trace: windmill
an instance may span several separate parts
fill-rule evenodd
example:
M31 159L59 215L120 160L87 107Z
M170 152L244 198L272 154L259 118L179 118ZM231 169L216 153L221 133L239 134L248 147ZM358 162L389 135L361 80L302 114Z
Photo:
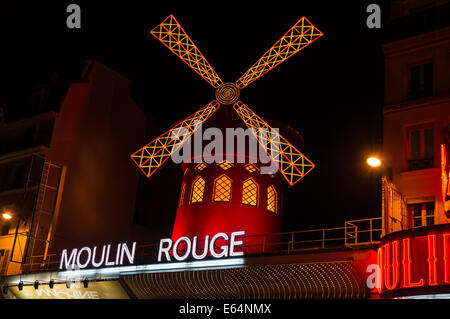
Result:
M293 145L239 99L240 91L259 78L322 36L321 32L304 17L300 19L253 65L235 83L224 83L211 66L181 26L174 16L170 15L150 33L191 68L215 89L215 99L187 118L175 124L167 131L131 155L132 159L147 177L151 177L199 128L199 123L203 125L212 116L220 118L227 117L226 125L237 125L237 120L248 128L275 165L281 175L291 186L295 184L314 168L314 164ZM246 233L265 233L279 230L281 214L281 185L273 175L258 174L259 166L252 164L235 164L224 161L215 165L200 163L183 164L184 173L175 223L172 237L187 235L200 235L214 232L213 227L222 232L229 232L246 228ZM272 132L265 137L257 133L261 131ZM263 214L268 211L272 213L263 218Z

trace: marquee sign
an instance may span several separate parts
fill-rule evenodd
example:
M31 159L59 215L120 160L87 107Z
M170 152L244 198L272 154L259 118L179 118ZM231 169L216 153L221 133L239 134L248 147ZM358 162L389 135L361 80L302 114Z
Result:
M382 293L390 292L394 295L402 295L401 290L415 290L432 289L433 287L446 285L450 288L450 225L437 225L437 226L394 233L383 238L380 248L378 250L378 264L380 267L380 283L379 292Z

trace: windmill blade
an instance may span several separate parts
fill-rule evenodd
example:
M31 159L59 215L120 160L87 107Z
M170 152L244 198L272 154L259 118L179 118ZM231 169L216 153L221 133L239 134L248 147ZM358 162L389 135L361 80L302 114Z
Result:
M304 17L303 17L290 29L248 70L236 81L236 85L241 89L254 81L307 46L322 36L324 34L320 31Z
M184 30L172 14L170 15L159 25L150 32L155 37L176 55L187 64L213 87L218 88L223 82Z
M267 153L272 160L278 167L283 176L291 186L295 184L316 166L297 149L284 138L279 133L277 130L273 130L270 126L242 102L239 101L233 105L234 109L247 126L263 148L267 151ZM265 134L260 134L262 132Z
M154 140L131 155L132 160L136 163L146 176L149 177L154 174L156 170L170 158L170 156L180 148L194 132L198 130L201 126L221 105L216 101L214 100L201 109L187 118L177 123L169 130Z

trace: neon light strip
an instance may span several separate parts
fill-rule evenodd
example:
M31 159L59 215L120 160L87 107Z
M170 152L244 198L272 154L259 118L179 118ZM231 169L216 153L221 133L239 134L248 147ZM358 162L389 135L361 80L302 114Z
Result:
M244 265L244 258L234 258L230 259L186 262L166 263L160 264L138 265L133 266L111 267L81 270L70 270L58 272L58 276L63 277L95 276L110 275L130 274L144 272L162 272L173 271L183 269L191 269L200 270L207 269L214 267L215 269L237 267Z

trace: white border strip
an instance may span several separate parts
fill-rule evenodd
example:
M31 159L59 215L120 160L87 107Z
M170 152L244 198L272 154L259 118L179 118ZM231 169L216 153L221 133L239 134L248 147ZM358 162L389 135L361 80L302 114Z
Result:
M108 267L95 269L67 270L58 272L58 276L63 278L78 277L89 277L118 276L122 274L133 274L147 272L164 272L180 270L200 270L214 268L214 269L229 268L233 268L243 266L245 261L244 258L230 258L232 259L213 260L169 263L155 264L141 265L114 267Z

